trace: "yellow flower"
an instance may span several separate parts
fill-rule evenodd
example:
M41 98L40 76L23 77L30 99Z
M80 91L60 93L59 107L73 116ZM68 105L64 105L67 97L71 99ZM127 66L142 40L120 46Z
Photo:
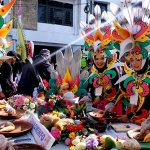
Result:
M68 149L70 150L74 150L74 146L72 146Z
M55 127L61 131L63 130L63 125L61 123L57 122L54 126Z
M57 111L52 111L52 114L55 115L55 114L58 115L60 113Z
M75 134L76 133L72 132L69 134L69 138L71 138L75 136Z

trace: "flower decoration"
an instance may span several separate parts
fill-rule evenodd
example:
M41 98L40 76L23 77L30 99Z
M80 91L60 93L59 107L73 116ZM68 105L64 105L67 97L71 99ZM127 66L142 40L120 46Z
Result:
M60 130L56 129L55 129L50 132L55 139L58 140L59 139L61 134Z
M50 101L46 103L45 102L45 107L48 107L53 108L53 103L54 102Z
M75 136L75 132L71 132L69 135L69 138L71 138Z
M64 100L64 98L60 95L50 95L49 98L48 102L45 102L44 105L47 109L48 107L52 109L53 110L55 110L53 113L56 111L56 112L59 111L57 112L62 112L67 115L69 114L69 111L67 110L67 106L72 106L72 103L70 101L66 100ZM43 105L42 102L41 105Z
M36 108L36 103L34 102L32 97L28 96L19 95L15 95L11 97L8 99L8 102L13 108L18 109L22 109L29 113L31 113L35 112Z
M72 146L68 149L70 150L74 150L74 146Z
M47 83L46 79L43 79L44 86L49 90L50 87L48 81Z
M61 123L57 122L54 126L55 127L61 131L62 131L64 127L63 126Z
M61 135L60 139L61 141L65 141L66 139L70 138L70 143L71 141L71 139L75 137L79 134L82 134L82 130L84 127L83 126L79 124L80 125L65 125L62 131L61 130Z

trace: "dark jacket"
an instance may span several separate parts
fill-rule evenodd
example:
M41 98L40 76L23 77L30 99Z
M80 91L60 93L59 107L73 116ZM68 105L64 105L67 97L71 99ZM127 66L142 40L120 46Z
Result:
M28 58L22 69L22 73L20 81L18 85L18 92L19 94L23 94L32 96L34 88L37 87L38 87L39 83L38 79L37 81L36 73L35 73L38 69L39 75L40 75L42 79L46 79L49 83L50 75L50 71L51 70L47 69L51 67L51 64L42 56L38 55L36 56L30 61L29 62ZM35 72L33 68L33 66L35 68Z
M6 98L7 98L13 95L14 93L15 95L16 90L13 83L13 69L11 65L9 63L5 62L4 62L1 67L0 70L1 74L0 76L1 80L0 78L3 93L5 94Z
M50 73L53 71L52 66L48 60L44 58L46 57L39 55L38 55L34 57L33 60L33 65L38 72L42 79L46 79L49 83L50 76Z
M38 86L38 82L35 74L32 67L32 62L31 62L27 59L25 64L24 65L22 69L22 73L21 78L18 84L17 93L20 94L28 95L32 96L34 88Z

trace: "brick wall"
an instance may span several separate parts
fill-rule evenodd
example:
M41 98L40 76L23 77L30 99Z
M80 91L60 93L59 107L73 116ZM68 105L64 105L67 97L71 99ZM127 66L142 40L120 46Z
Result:
M37 30L38 13L38 0L21 0L22 10L22 19L23 29L33 30ZM17 17L18 5L20 0L17 0L13 8L13 13L14 17ZM18 27L17 26L17 24L14 20L14 28Z

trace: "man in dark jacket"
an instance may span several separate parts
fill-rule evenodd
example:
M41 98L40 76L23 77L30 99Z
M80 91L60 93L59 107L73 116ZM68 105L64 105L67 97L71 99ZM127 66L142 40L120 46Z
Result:
M4 62L3 63L0 70L1 70L1 84L2 90L4 94L6 97L7 98L13 95L14 93L15 95L16 89L13 83L13 67L12 67L19 58L17 57L17 53L14 51L9 51L7 54L7 56L11 56L10 59L8 59Z
M32 58L34 59L28 58L22 69L22 73L20 81L18 85L18 94L23 94L27 95L32 96L34 88L39 86L39 82L36 76L38 73L42 79L46 79L48 83L49 82L50 76L50 74L53 69L51 64L50 63L50 51L46 49L42 49L38 55L34 57Z

